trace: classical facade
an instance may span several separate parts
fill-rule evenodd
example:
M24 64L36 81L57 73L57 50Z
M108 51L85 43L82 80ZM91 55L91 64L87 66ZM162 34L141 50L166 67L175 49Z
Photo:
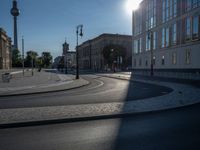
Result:
M185 72L199 74L200 72L200 62L199 58L200 54L200 0L143 0L140 5L139 9L133 12L133 41L132 66L134 70L139 71L150 71L151 65L152 63L154 72Z
M62 45L63 47L62 52L62 56L59 56L54 59L53 67L56 68L66 68L66 70L70 70L74 68L75 68L76 64L76 52L74 51L69 51L69 44L65 41L66 42Z
M63 45L63 56L65 61L64 62L66 67L70 69L70 68L74 68L76 64L76 52L74 51L69 51L69 45L65 40L65 43Z
M115 64L115 66L119 68L131 66L131 60L132 40L132 36L127 35L113 34L103 34L93 39L87 41L80 45L79 45L78 49L79 53L79 65L80 69L105 70L104 69L112 68L112 65Z
M1 28L0 29L0 69L10 69L12 65L12 53L11 38L8 37L5 31Z
M67 54L67 63L69 70L71 68L75 68L76 64L76 52L74 51L68 51Z

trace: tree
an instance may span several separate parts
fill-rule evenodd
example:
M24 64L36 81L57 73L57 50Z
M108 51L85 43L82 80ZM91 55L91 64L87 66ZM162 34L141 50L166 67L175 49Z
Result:
M38 57L36 61L36 63L39 68L43 67L43 62L42 57Z
M32 60L33 62L33 66L35 67L37 59L38 54L36 53L38 52L32 51L28 51L25 59L25 66L28 67L32 67Z
M46 67L50 67L50 66L52 63L52 57L50 52L43 52L42 54L42 58L43 66Z
M12 66L15 67L22 67L22 63L21 59L20 52L18 49L14 49L12 52Z

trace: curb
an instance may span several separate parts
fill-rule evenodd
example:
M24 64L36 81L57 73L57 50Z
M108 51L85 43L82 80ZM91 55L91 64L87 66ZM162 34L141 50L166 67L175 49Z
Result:
M25 121L10 123L6 123L0 124L0 129L11 128L23 127L32 126L46 125L53 124L57 124L73 122L89 121L105 119L120 118L124 117L128 117L136 115L162 112L166 111L170 111L174 110L183 109L189 107L191 107L195 105L200 104L200 102L199 100L195 102L186 103L184 104L174 105L172 106L168 105L161 107L149 108L145 110L143 107L141 110L134 110L134 105L129 108L124 110L125 111L117 112L113 111L113 113L109 113L109 111L106 112L108 113L97 113L93 115L90 114L90 113L84 116L84 115L79 116L75 115L74 116L70 118L70 116L68 117L64 116L59 118L59 116L55 118L51 119L46 118L46 120L39 120ZM121 78L117 77L111 77L105 76L103 77L114 78L124 80L128 80L128 79ZM135 80L129 80L129 81L133 82ZM98 75L96 76L100 76L102 75Z
M35 92L30 92L18 94L12 94L6 95L8 94L2 95L0 95L0 97L11 97L18 96L33 95L43 94L52 93L60 92L76 89L81 88L85 86L90 84L90 82L86 80L88 83L80 86L74 87L67 89L53 90L49 91Z
M133 112L121 113L110 115L99 115L93 116L81 117L67 118L47 120L34 121L24 122L12 123L4 124L0 124L0 129L17 128L25 127L42 126L48 125L61 124L66 123L81 122L88 121L101 120L108 119L123 118L132 117L137 115L141 115L157 113L162 112L170 111L174 111L180 109L184 109L190 107L192 107L197 104L200 104L200 101L199 103L182 106L183 107L170 108L158 110L154 110L141 112Z

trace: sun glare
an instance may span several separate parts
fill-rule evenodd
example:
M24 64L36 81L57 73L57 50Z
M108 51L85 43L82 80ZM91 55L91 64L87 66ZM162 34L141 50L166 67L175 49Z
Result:
M126 10L128 14L132 14L132 11L136 10L137 8L138 10L139 5L141 1L142 0L126 0L125 7Z

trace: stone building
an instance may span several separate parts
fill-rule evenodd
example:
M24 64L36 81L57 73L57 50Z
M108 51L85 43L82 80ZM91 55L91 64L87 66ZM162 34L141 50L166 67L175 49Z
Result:
M93 39L87 41L80 45L79 45L78 49L79 53L79 65L80 69L100 70L104 70L110 68L111 70L113 63L117 67L121 69L131 66L131 61L132 41L132 36L127 35L113 34L103 34ZM117 55L117 52L121 50L122 55ZM103 53L108 53L108 57L106 61L105 54Z
M11 38L8 37L5 31L1 28L0 29L0 69L10 69L12 65L12 53Z
M139 9L133 12L133 41L132 66L135 72L149 73L152 63L153 69L155 75L163 75L170 76L176 74L179 76L187 73L191 75L195 74L199 75L200 71L200 62L199 58L200 54L200 0L143 0L140 4Z
M67 65L69 69L75 68L76 64L76 52L74 51L68 51L67 54Z
M69 45L65 40L65 43L63 45L63 56L65 60L65 62L64 60L65 65L68 69L75 68L76 62L76 52L74 51L70 51L69 49Z

